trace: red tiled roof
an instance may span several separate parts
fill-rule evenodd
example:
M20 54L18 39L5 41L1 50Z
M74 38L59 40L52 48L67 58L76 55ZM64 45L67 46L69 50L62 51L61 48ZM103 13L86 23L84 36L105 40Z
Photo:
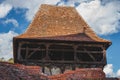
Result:
M62 74L55 75L49 76L45 75L40 71L41 67L39 66L27 66L19 64L13 64L4 62L0 62L0 80L66 80L70 79L75 80L90 80L88 79L93 80L120 80L119 78L105 78L105 75L101 68L79 68L75 70L71 71L73 70L66 71Z
M40 38L44 39L63 40L64 37L64 40L73 40L78 41L78 40L82 41L80 40L86 41L90 40L91 42L91 40L99 42L110 42L110 41L103 39L97 36L94 32L89 26L78 13L75 8L71 7L52 6L50 5L42 5L41 7L35 16L32 22L29 26L25 33L22 34L16 37L17 38L37 38L41 39ZM81 33L85 33L85 35L79 35L78 37L78 34L83 34ZM75 35L72 35L73 34ZM86 37L87 36L89 37Z

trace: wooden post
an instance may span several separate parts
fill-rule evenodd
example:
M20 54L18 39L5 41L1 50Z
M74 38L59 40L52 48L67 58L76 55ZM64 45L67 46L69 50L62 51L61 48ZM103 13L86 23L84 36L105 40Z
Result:
M49 53L49 48L50 44L47 44L46 47L46 60L50 60Z
M72 67L73 70L75 70L76 66L76 62L78 61L77 54L77 50L78 46L76 45L73 46L74 50L74 63L75 63Z
M46 66L42 65L42 73L44 73L45 69L44 67Z
M60 66L61 72L64 73L65 69L65 68L64 64Z
M106 52L105 47L102 47L103 51L103 57L102 61L106 64L107 63L106 58Z
M28 45L26 48L26 52L25 59L29 58L28 57Z
M77 47L79 46L75 45L73 46L74 50L74 61L77 61Z
M19 61L22 57L21 56L21 47L22 43L19 43L18 50L18 56L17 57Z

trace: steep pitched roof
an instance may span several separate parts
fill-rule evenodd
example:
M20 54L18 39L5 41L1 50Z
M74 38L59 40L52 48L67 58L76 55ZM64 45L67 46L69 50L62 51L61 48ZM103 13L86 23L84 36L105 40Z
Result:
M81 35L80 35L79 34L84 33L89 38L94 41L99 42L110 42L110 41L103 39L97 36L94 32L89 26L78 13L74 7L70 7L56 6L49 5L43 4L45 5L41 5L41 7L35 16L32 22L29 26L25 33L22 34L16 37L17 38L37 38L42 39L40 38L51 39L49 38L55 39L53 38L58 39L62 38L58 36L64 36L77 34L77 36L78 38L80 38ZM78 36L78 35L80 36L79 37ZM76 39L78 40L80 39L78 39ZM83 40L84 42L84 39Z

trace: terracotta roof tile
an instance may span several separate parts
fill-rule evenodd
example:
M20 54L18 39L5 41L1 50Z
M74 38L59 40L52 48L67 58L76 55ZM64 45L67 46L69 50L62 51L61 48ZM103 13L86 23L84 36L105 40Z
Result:
M93 41L97 41L97 42L110 42L111 41L106 40L99 37L94 32L89 26L83 19L82 17L79 15L75 8L72 7L64 7L63 6L61 7L61 6L51 6L51 5L46 5L44 4L44 5L41 5L41 7L39 10L36 14L32 22L31 23L25 33L22 34L16 37L16 38L43 38L43 37L48 37L44 39L47 39L48 38L49 40L50 38L53 39L53 37L56 37L56 38L54 38L54 39L60 39L64 37L65 39L67 39L69 37L69 38L72 38L72 36L69 36L69 35L71 35L71 34L76 34L75 37L73 36L73 39L76 39L76 40L83 40L84 41L85 40L86 41L86 36L85 36L85 39L83 35L78 36L78 38L76 38L76 35L80 33L85 33L88 37L92 39L89 39L87 38L87 40L93 40ZM63 37L56 37L56 36L63 36ZM67 38L65 38L65 35ZM82 36L81 38L80 36ZM83 37L84 39L82 39ZM80 39L77 39L80 38ZM68 35L68 36L67 35Z

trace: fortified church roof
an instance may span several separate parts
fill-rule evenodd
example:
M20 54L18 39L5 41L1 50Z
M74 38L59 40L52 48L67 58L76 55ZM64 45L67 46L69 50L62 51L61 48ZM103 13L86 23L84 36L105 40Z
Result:
M103 39L97 36L95 33L84 20L78 13L74 7L70 7L56 6L49 5L43 4L38 11L35 16L33 20L26 31L22 34L14 38L29 39L39 39L56 40L65 40L72 41L70 40L77 41L87 41L102 42L106 42L110 43L110 41Z

